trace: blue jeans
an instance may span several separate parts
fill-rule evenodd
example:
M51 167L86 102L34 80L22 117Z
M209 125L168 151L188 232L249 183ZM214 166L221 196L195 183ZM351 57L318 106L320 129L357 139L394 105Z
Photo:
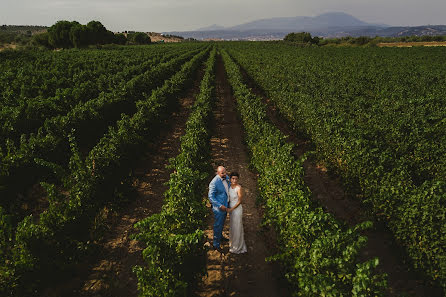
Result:
M213 245L216 249L220 247L220 243L222 236L222 232L227 214L227 212L224 212L219 210L213 209L214 217L213 234L214 232L213 239Z

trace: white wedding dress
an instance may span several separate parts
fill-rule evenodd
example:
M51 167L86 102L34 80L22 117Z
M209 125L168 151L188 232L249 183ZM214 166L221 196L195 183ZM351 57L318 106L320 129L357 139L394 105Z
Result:
M244 235L242 217L243 211L242 204L241 204L230 213L230 227L229 231L230 247L230 252L233 253L238 254L247 252L247 248L244 239ZM229 206L232 207L238 202L238 198L237 187L235 188L229 187Z

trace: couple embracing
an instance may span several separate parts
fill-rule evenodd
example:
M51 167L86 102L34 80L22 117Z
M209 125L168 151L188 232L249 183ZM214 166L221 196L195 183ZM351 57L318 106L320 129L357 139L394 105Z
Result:
M212 209L214 214L213 237L213 248L221 252L220 242L223 240L229 240L222 236L222 232L227 215L229 212L230 218L229 243L230 247L229 252L238 254L247 252L247 248L244 239L242 216L243 211L241 203L243 196L242 188L239 184L239 174L235 172L232 172L229 177L226 173L226 169L222 166L217 167L217 173L209 185L209 199L212 205Z

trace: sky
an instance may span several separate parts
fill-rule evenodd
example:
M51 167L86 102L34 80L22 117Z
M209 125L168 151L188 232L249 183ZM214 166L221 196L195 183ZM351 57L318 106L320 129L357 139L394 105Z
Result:
M41 25L50 26L59 20L75 20L83 24L93 20L98 20L108 29L116 32L127 30L159 32L194 30L214 24L225 26L232 26L263 18L303 16L314 16L328 12L344 12L352 15L365 22L385 24L393 26L446 25L446 0L306 0L163 0L0 0L0 24L15 25Z

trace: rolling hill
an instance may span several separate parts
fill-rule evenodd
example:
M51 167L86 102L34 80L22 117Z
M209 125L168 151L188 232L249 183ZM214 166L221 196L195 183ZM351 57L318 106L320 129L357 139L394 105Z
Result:
M331 12L312 17L305 16L289 17L281 17L257 20L229 27L220 26L216 24L193 31L187 31L165 32L166 33L181 36L185 38L206 39L243 40L269 40L282 39L287 33L305 31L317 36L323 37L366 36L382 36L391 37L417 35L417 36L428 35L446 35L446 26L438 25L419 26L415 27L393 27L381 24L368 23L348 14L341 12Z

